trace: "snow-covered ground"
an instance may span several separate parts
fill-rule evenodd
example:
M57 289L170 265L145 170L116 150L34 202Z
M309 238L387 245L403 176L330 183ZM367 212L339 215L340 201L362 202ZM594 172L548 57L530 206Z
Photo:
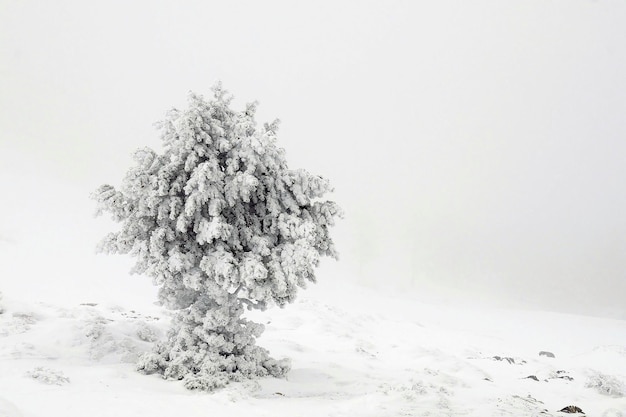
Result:
M626 417L626 321L542 312L480 307L467 303L426 302L419 294L378 291L351 283L324 270L319 273L319 283L301 292L296 304L254 313L254 319L267 327L259 341L275 358L290 357L293 367L286 379L269 379L234 385L214 393L190 392L179 383L137 373L133 365L138 355L150 349L153 340L163 337L168 325L169 313L154 305L155 290L146 277L129 277L130 260L119 256L94 255L95 241L111 227L90 217L94 206L86 199L88 192L35 178L23 178L18 184L10 179L0 184L11 199L0 206L0 308L0 417L195 416L398 416L558 416L565 406L578 406L589 416ZM540 351L550 352L556 357L540 356Z
M286 379L269 379L234 385L212 394L188 391L179 383L136 373L133 363L139 354L149 349L152 341L163 336L168 324L168 313L153 305L134 309L110 303L100 304L86 298L83 303L66 305L13 298L9 289L4 292L0 322L0 416L173 416L229 415L236 416L556 416L563 407L575 404L590 416L626 416L626 325L624 321L548 313L447 307L416 302L409 296L386 296L364 288L327 281L302 293L300 300L284 309L273 309L254 316L267 327L259 343L269 349L275 357L291 357L293 368ZM123 300L132 299L132 295L119 288ZM540 350L554 353L554 358L539 355Z

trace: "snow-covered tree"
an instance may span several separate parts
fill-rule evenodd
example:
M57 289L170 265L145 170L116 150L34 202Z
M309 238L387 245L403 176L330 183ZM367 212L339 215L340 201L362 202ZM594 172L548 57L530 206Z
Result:
M327 180L303 170L289 170L283 150L276 146L277 121L259 128L254 119L256 104L248 104L243 112L230 109L231 97L217 84L211 101L190 93L188 110L171 110L159 125L163 147L161 154L147 147L134 153L136 164L128 172L120 190L105 184L93 194L98 203L98 214L109 213L122 227L104 238L99 249L107 253L132 254L137 260L132 272L150 275L159 289L159 299L165 306L177 310L167 340L157 343L153 352L144 356L137 365L142 372L162 374L164 378L182 380L187 388L209 390L221 387L229 382L269 375L282 377L289 369L288 360L272 360L266 350L254 344L265 328L245 318L243 308L264 310L270 305L284 306L295 299L298 288L316 280L314 271L322 256L337 257L329 231L340 211L336 203L322 198L332 188Z

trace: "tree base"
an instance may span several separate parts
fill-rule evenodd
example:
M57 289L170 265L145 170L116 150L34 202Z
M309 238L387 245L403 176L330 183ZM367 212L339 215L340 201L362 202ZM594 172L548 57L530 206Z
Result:
M188 308L178 313L174 320L173 327L169 332L167 341L157 344L153 352L143 355L138 364L137 370L149 374L157 373L168 379L182 380L186 388L209 391L221 388L232 382L236 382L268 376L282 377L290 370L289 360L277 360L270 358L268 350L255 345L256 338L264 331L264 326L243 318L243 308L240 300L235 297L228 297L220 303L206 298L201 299Z

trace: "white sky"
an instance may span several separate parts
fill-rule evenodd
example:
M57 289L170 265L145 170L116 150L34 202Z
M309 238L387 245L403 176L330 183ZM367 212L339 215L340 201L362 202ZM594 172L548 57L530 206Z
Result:
M259 122L282 119L279 140L291 164L328 177L336 186L334 197L347 211L336 238L343 259L328 270L366 282L381 283L424 291L440 284L468 295L502 296L509 302L578 311L626 313L626 124L626 3L619 1L316 1L312 2L109 1L105 2L0 0L0 147L3 178L30 176L59 180L86 192L105 182L118 184L130 163L130 152L141 146L159 147L158 134L152 126L171 106L183 107L188 90L208 95L218 79L237 97L236 105L259 99Z

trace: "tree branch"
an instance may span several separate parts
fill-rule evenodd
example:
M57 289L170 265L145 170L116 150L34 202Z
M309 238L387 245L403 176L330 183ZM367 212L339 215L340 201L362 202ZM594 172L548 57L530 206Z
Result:
M243 284L240 284L238 288L232 293L231 294L232 296L236 296L243 287Z

